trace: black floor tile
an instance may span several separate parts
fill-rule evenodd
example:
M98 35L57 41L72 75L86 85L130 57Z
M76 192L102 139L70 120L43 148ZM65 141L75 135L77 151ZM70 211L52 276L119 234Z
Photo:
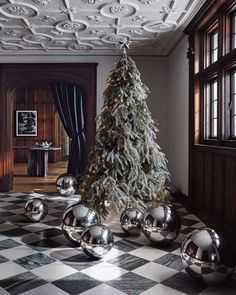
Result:
M151 280L145 278L134 273L129 272L115 279L107 282L105 283L127 294L132 295L137 295L152 287L156 285L157 283Z
M192 295L196 295L203 291L206 286L206 285L200 282L193 280L187 273L183 272L180 272L172 276L166 280L162 282L162 284L178 291L182 292L186 294Z
M56 260L48 256L43 254L44 253L37 253L35 254L20 258L14 261L14 262L27 269L28 270L29 270L45 265L55 262Z
M60 280L58 280L51 283L53 284L59 288L72 295L76 295L86 291L97 286L101 284L102 282L96 280L82 273L79 272L72 275L66 277Z
M124 254L124 255L119 256L108 261L107 262L122 268L126 270L131 271L145 264L150 262L150 261L140 258L139 257L128 254Z

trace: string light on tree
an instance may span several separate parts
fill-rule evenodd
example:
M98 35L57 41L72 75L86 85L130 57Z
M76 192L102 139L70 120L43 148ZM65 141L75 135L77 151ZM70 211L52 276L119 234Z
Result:
M128 39L125 39L120 43L123 50L123 54L110 75L107 80L108 86L104 93L104 104L101 113L97 118L99 125L95 139L95 144L90 152L89 161L89 166L84 175L80 190L82 200L87 202L104 215L108 213L106 205L108 203L117 209L125 208L129 204L137 207L141 210L146 207L145 202L156 202L158 197L158 201L167 203L170 201L165 189L166 183L170 183L170 178L166 163L165 155L161 151L159 146L156 142L156 135L158 130L152 118L146 102L149 92L147 86L142 83L139 72L134 61L126 53L130 43Z

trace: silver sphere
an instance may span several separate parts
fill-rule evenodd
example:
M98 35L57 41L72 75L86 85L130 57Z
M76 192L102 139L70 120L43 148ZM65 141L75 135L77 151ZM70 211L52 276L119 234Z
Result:
M167 205L163 204L160 204L150 208L145 212L144 217L142 223L142 229L145 235L153 242L157 244L167 244L175 240L180 232L181 224L179 216L175 209Z
M130 235L140 235L142 229L141 226L141 222L143 218L143 213L141 212L137 209L129 208L130 209L126 209L121 215L120 219L121 227L125 233L129 234Z
M93 225L84 230L84 231L81 236L81 247L85 253L89 256L94 259L99 259L101 258L110 251L112 247L114 242L114 238L112 233L108 227L104 225Z
M64 234L69 240L77 243L80 244L80 239L81 235L85 228L95 224L100 224L100 217L96 210L95 210L91 208L87 205L82 203L77 203L79 204L72 205L71 207L67 208L63 215L62 224L62 230Z
M59 194L63 196L70 196L76 193L77 187L77 181L75 177L69 174L63 174L59 176L56 181L56 188Z
M45 218L48 213L48 206L46 202L43 199L39 198L33 198L26 202L24 209L26 217L32 221L37 222L38 222Z
M193 278L202 281L208 285L212 285L221 284L227 279L231 276L235 269L235 259L233 256L233 252L223 240L213 229L209 228L199 230L195 230L188 234L182 244L181 249L181 255L183 264L187 273Z

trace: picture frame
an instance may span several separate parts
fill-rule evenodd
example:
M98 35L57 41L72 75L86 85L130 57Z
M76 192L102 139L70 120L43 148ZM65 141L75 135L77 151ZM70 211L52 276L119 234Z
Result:
M37 110L16 110L16 136L26 136L24 137L33 136L37 136Z

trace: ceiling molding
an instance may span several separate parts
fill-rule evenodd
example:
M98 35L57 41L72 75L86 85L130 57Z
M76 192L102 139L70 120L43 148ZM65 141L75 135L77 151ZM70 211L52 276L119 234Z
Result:
M183 29L205 1L205 0L119 0L112 1L98 0L2 0L0 6L0 56L11 55L43 56L48 55L116 55L120 53L120 42L127 38L131 41L130 54L137 55L148 55L167 56L171 51L183 34Z

